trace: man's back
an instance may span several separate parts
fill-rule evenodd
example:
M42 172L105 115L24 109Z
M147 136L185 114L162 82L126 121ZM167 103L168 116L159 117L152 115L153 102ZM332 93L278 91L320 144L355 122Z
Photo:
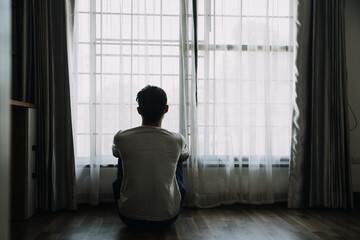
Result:
M173 217L177 215L179 211L181 196L178 185L176 181L175 172L179 159L185 160L188 156L188 150L184 138L179 134L170 132L160 127L152 126L142 126L119 132L115 135L114 140L113 152L114 156L122 158L123 176L121 191L120 190L119 209L120 213L129 218L154 221L162 221Z

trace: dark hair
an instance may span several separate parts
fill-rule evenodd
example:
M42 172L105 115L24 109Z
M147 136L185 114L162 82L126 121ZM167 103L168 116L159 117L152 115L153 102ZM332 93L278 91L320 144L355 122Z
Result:
M136 100L138 102L141 112L144 121L150 123L156 122L160 120L164 113L167 102L167 96L164 90L156 86L152 86L148 85L140 91L138 92Z

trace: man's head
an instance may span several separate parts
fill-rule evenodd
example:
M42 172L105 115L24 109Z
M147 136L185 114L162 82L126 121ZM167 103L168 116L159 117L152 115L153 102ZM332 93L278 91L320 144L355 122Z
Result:
M153 86L148 85L139 92L138 92L136 100L139 104L138 111L142 116L143 122L148 123L155 123L160 121L165 113L168 111L167 98L165 91L159 87Z

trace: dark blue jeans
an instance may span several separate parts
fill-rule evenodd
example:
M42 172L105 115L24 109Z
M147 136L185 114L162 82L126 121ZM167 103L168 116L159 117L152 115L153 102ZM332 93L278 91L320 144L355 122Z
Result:
M134 219L128 218L124 216L119 212L119 215L122 220L127 226L132 227L141 227L139 228L148 227L153 228L170 226L177 218L180 212L180 210L186 191L185 186L184 188L183 173L183 165L181 161L178 161L178 162L176 170L176 178L179 188L181 195L181 203L179 207L179 213L174 217L170 219L163 221L151 221ZM113 190L116 206L118 206L118 201L120 197L120 192L123 176L122 163L120 157L118 160L117 178L113 183Z

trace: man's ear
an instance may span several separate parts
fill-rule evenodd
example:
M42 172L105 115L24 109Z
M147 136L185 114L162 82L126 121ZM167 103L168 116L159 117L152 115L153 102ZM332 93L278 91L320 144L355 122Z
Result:
M140 107L137 107L137 111L139 115L140 114L141 116L141 112Z
M169 108L169 105L166 105L164 111L164 113L167 113Z

